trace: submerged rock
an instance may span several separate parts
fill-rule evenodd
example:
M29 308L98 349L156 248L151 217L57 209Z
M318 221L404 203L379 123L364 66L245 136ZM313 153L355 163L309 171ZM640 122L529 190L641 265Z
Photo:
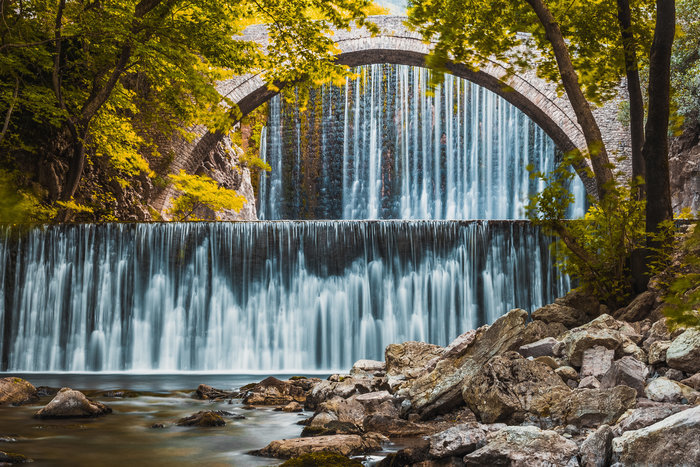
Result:
M385 437L375 433L370 433L364 436L356 435L335 435L277 440L272 442L262 449L252 454L268 457L287 459L300 456L305 454L319 452L327 452L336 453L346 456L361 454L372 451L377 451L381 449L381 443L389 440Z
M578 447L574 442L563 437L553 431L543 430L533 426L511 426L489 435L486 441L486 445L464 457L465 466L505 465L518 466L544 465L561 466L577 466Z
M620 462L624 465L648 465L651 461L656 465L700 465L700 405L670 416L650 426L636 430L626 432L619 437L613 439L613 461Z
M518 341L520 335L524 330L528 314L525 310L515 309L500 318L491 326L486 329L482 328L471 344L466 347L461 354L441 359L432 371L416 379L409 391L409 404L408 411L418 413L425 419L439 413L448 411L464 403L462 395L462 382L471 379L489 359L508 350Z
M235 398L239 397L239 393L234 391L228 391L214 388L211 386L204 384L200 384L197 389L195 393L195 397L199 399L206 400L212 400L217 401Z
M281 464L281 467L362 467L363 463L337 453L325 452L315 452L292 458Z
M211 411L201 411L189 416L180 419L175 423L179 426L210 427L217 427L224 426L227 424L218 413Z
M35 418L63 418L96 417L111 413L112 409L102 403L88 399L82 392L65 387L64 386L46 406L34 414Z
M0 451L0 463L5 464L13 464L30 463L34 461L21 454L13 453L2 451Z

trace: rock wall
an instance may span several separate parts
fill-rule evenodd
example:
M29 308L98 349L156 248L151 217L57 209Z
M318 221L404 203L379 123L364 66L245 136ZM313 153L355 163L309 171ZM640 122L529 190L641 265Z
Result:
M700 122L696 122L685 127L682 134L672 139L669 157L671 180L671 192L674 212L678 213L685 208L690 208L692 212L697 214L700 210Z

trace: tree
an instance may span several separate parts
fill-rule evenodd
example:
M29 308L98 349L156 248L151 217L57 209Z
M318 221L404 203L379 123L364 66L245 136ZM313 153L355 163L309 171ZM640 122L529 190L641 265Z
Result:
M671 219L668 164L668 141L669 81L667 77L675 21L673 0L658 0L655 4L647 0L610 2L602 1L574 3L557 0L492 1L439 0L435 1L417 0L409 12L411 22L427 39L437 41L432 62L439 64L449 58L478 67L491 56L509 65L510 72L515 73L536 63L538 75L560 85L569 99L584 134L600 201L608 194L616 196L609 157L598 126L592 114L589 102L598 103L610 97L623 76L627 77L630 100L630 127L633 151L633 186L637 186L637 177L646 174L645 185L650 201L647 205L646 226L650 241L663 222ZM640 60L649 56L649 116L642 132L644 109L640 98L641 88L639 77ZM558 218L549 224L562 238L573 253L588 261L576 239ZM644 254L640 267L632 269L643 289L646 285L646 264L649 260ZM615 203L605 202L600 205L614 209ZM638 198L643 199L644 192L640 189ZM529 33L524 38L519 32Z
M215 82L233 74L264 72L269 83L307 79L321 83L336 78L346 70L333 64L333 41L325 35L330 27L347 27L355 22L363 25L370 0L258 0L222 1L202 0L78 1L0 0L0 114L3 118L0 133L0 148L5 166L41 166L58 181L48 196L52 200L70 201L79 186L88 157L106 155L125 173L149 172L142 155L155 149L157 138L198 124L221 131L229 130L238 117L232 102L221 99ZM270 41L266 49L236 38L251 23L270 23Z

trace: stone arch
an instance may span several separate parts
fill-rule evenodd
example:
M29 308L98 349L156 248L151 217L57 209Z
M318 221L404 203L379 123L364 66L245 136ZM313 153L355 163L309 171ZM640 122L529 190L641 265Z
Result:
M543 129L562 151L586 148L583 132L576 121L572 107L565 95L559 92L555 85L539 78L533 70L522 74L510 74L502 63L491 61L477 71L460 63L447 63L447 71L455 76L466 79L495 93L519 109ZM365 27L334 31L335 44L342 51L337 57L337 63L351 66L386 63L426 67L426 57L430 54L432 44L424 42L419 34L408 29L403 16L375 16L370 19L379 27L380 33L373 36ZM246 115L273 97L277 93L269 90L262 76L250 74L234 77L218 84L219 93L237 103L242 114ZM628 133L617 118L620 97L593 111L604 135L604 142L615 152L629 154ZM203 159L221 139L222 135L204 132L203 136L194 142L173 165L174 169L192 171L199 167ZM241 39L258 42L263 48L267 43L267 30L265 24L248 28ZM596 191L594 180L588 175L586 163L577 169L589 193L594 195ZM620 168L627 173L632 171L624 162Z

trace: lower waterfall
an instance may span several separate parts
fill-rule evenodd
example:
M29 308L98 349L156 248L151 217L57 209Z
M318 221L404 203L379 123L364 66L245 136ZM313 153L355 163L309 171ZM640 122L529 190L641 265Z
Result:
M387 344L409 340L419 340L444 345L464 331L491 322L514 306L533 309L566 292L570 284L553 269L548 247L551 241L526 222L460 221L294 221L286 222L69 225L30 228L0 227L0 343L3 371L265 371L348 369L357 358L381 359Z

